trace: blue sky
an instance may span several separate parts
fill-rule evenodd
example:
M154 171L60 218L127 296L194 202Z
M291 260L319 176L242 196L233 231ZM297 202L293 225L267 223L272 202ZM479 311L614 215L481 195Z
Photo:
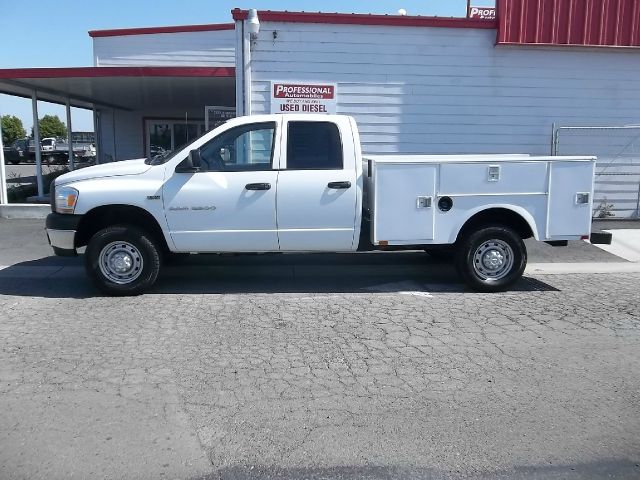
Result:
M132 0L112 0L106 1L84 0L41 0L33 2L17 2L13 0L0 0L0 9L3 19L0 37L0 68L92 66L92 43L87 30L152 26L231 22L230 12L234 7L277 10L343 12L394 14L402 7L411 15L465 16L466 0L380 0L376 1L336 0L310 1L306 0L286 1L251 0L184 0L180 2L165 0L148 1ZM32 124L30 100L0 95L0 113L18 115L28 131ZM74 108L72 115L73 130L93 130L91 113ZM64 107L39 102L39 115L56 114L65 119ZM472 0L472 5L493 5L495 0Z

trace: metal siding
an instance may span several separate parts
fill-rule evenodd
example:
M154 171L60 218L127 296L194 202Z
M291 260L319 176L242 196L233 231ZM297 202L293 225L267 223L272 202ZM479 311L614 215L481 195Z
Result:
M235 30L229 30L217 31L189 32L98 37L93 39L95 66L196 66L235 67Z
M395 152L408 153L516 153L549 154L552 125L625 124L640 122L640 91L637 86L640 67L638 51L581 50L537 47L516 49L494 48L495 33L488 30L376 26L295 24L263 21L258 40L252 50L252 114L269 113L269 82L273 80L293 80L334 82L338 84L338 113L354 115L361 130L364 154Z
M565 45L596 46L640 47L640 0L498 0L498 44Z

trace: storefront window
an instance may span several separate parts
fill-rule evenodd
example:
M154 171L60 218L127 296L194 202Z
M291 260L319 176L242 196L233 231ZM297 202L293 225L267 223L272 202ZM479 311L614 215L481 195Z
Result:
M150 125L149 146L148 152L150 157L152 158L158 155L163 155L171 151L172 151L172 138L171 125L164 123L154 123Z
M181 123L177 123L173 125L174 133L174 142L175 144L174 149L177 149L185 145L193 140L198 137L198 124L194 123L187 123L189 124Z
M180 122L170 119L146 120L146 155L150 158L160 155L166 155L177 149L182 147L194 140L204 132L204 122L200 121L190 122Z

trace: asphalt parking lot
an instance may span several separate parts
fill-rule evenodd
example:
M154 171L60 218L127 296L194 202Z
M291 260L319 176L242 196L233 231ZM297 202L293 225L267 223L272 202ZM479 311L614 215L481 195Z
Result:
M563 249L528 242L530 261L545 271L544 265L609 265L608 273L572 273L538 274L533 268L510 293L472 294L459 283L451 267L421 252L344 255L262 255L190 257L173 261L150 293L136 298L101 297L83 276L81 258L52 258L39 221L0 221L0 479L144 478L225 479L255 478L368 479L412 478L553 479L640 479L640 273L622 268L629 262L581 241Z

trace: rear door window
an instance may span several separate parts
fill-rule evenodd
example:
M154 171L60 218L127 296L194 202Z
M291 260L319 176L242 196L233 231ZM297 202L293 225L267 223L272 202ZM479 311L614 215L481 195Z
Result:
M292 121L288 123L287 148L287 170L303 170L307 169L324 170L343 170L343 159L340 133L337 125L331 122Z

